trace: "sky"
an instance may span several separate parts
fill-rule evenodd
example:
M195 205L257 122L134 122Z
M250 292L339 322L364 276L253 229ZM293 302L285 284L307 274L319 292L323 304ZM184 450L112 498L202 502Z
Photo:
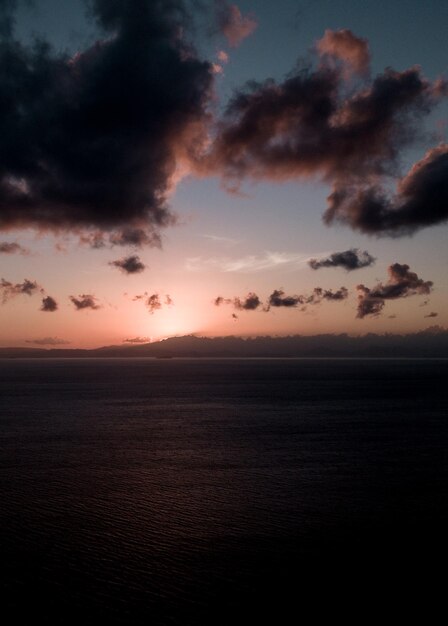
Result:
M448 7L445 1L381 0L250 1L112 0L0 0L0 346L87 347L148 342L176 335L240 336L339 333L413 333L433 326L448 327L447 231L448 209L448 91L446 30Z

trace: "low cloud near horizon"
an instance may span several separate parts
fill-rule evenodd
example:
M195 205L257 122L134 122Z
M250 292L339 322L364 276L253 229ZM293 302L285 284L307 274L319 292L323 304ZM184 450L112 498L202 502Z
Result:
M71 342L66 340L60 339L56 337L45 337L45 338L26 340L26 343L30 344L41 345L49 345L53 346L62 345L67 345L71 343Z

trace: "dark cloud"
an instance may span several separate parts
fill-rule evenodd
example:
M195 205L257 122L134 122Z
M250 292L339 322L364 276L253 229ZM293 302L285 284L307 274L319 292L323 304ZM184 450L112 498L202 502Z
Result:
M429 294L433 286L433 281L425 281L419 277L416 273L410 271L409 265L396 263L388 267L389 279L386 284L380 283L370 289L362 284L357 286L358 294L358 305L357 318L363 318L368 315L378 316L382 311L385 305L385 301L417 295Z
M336 252L325 258L319 259L312 258L308 263L311 268L315 270L325 267L342 267L348 271L352 271L358 269L370 266L374 264L376 259L366 251L362 251L356 248L354 248L341 252Z
M159 294L155 293L148 297L145 303L150 313L152 314L157 310L161 309L162 308L162 304L160 300Z
M210 107L213 97L213 64L201 60L186 39L190 23L187 0L90 0L90 17L102 33L98 42L72 56L56 52L43 40L28 46L14 38L14 0L0 2L0 230L24 227L76 233L82 243L95 247L118 245L160 245L160 229L175 222L166 199L183 172L222 175L229 189L236 190L243 178L280 180L317 176L334 186L324 218L327 223L339 220L366 233L398 235L447 220L447 145L432 149L400 182L395 196L389 196L382 185L385 176L396 176L401 150L421 135L421 120L448 91L444 82L426 80L417 66L400 72L389 69L372 80L368 77L369 54L367 42L347 30L327 31L314 47L318 55L316 66L298 67L283 81L251 82L231 99L225 114L212 129ZM257 26L254 17L243 16L236 4L217 2L219 29L235 46ZM362 75L355 84L349 74L354 72Z
M174 305L174 301L173 300L169 294L166 294L165 299L165 304L168 306L172 306Z
M257 310L262 304L262 303L258 296L254 293L250 292L246 297L242 299L238 297L231 299L218 296L214 301L215 306L220 306L223 304L229 304L233 306L236 310L243 311L243 310L250 311Z
M387 193L381 185L367 185L359 184L337 185L328 199L328 208L324 218L327 223L335 221L347 223L353 228L368 234L409 235L422 228L448 221L448 144L443 144L428 151L424 157L412 167L406 176L399 181L396 194L392 196Z
M28 47L14 38L13 27L15 2L2 2L2 7L12 9L1 14L0 27L3 37L0 43L0 230L15 227L34 227L39 229L105 231L122 244L130 237L133 244L151 243L159 228L172 223L172 216L166 204L166 198L179 167L202 142L213 78L211 64L200 60L185 38L189 21L185 3L181 0L134 0L130 2L115 0L90 0L90 15L102 33L100 41L70 57L56 52L45 42L39 41Z
M244 310L248 311L252 311L258 309L262 304L259 298L256 294L251 292L245 298L241 299L237 297L233 300L233 304L235 309L243 311Z
M50 345L54 346L59 345L67 345L71 343L71 342L55 337L47 337L40 339L26 340L26 343L38 345Z
M279 307L294 308L301 304L303 310L305 310L306 305L311 305L320 304L323 300L334 301L346 300L348 296L348 289L342 286L338 291L326 290L320 287L315 287L310 295L300 295L286 296L282 290L276 290L270 295L267 306L265 310L269 311L270 307Z
M87 294L82 294L77 297L74 296L70 296L70 299L74 305L77 311L78 310L91 309L95 310L101 308L97 303L96 299L93 295Z
M325 290L317 286L310 295L286 295L282 289L276 289L271 293L263 310L267 312L272 308L295 308L300 305L303 311L307 305L313 305L318 304L324 300L334 301L345 300L348 296L348 289L342 286L338 291ZM237 310L241 311L243 310L250 311L259 309L262 305L262 302L256 294L251 292L247 295L245 299L235 298L225 298L218 296L214 301L215 306L220 306L224 304L231 305Z
M156 232L151 232L149 233L141 228L126 228L111 234L108 241L113 245L141 247L144 246L161 247L161 240L160 235Z
M254 32L258 25L256 18L252 15L243 16L237 5L228 3L222 0L215 1L218 27L219 31L225 36L230 46L237 47L243 40Z
M272 307L284 307L288 308L295 307L299 304L304 304L305 300L304 296L285 296L284 291L282 290L274 290L272 294L269 296L267 308Z
M124 338L123 343L140 344L149 343L151 342L151 338L147 337L135 337L133 338L125 339Z
M114 266L118 268L122 271L127 274L131 274L140 273L144 271L146 267L141 261L137 255L130 255L132 256L122 258L115 261L110 262L109 265Z
M50 296L47 296L42 299L42 305L40 310L46 312L53 312L57 310L58 309L58 305L55 299Z
M24 294L29 296L33 295L36 291L42 289L38 286L37 282L26 279L22 283L18 283L14 284L2 278L0 281L0 296L3 304L4 304L11 299L19 295Z
M433 318L438 317L438 313L436 312L432 312L424 316L426 318Z
M321 300L335 301L339 301L347 299L348 295L348 288L342 287L336 291L328 290L324 290L320 288L315 288L314 292L315 294L315 298L314 302Z
M15 254L28 255L29 251L16 242L0 242L0 253L7 254Z

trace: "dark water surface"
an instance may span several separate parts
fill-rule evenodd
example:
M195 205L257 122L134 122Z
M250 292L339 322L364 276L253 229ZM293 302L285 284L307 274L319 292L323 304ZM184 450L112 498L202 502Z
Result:
M13 609L11 624L79 624L141 624L180 625L321 623L337 617L361 624L402 618L405 613L423 617L445 597L448 515L448 361L376 360L207 360L179 359L23 360L0 360L0 501L2 610Z

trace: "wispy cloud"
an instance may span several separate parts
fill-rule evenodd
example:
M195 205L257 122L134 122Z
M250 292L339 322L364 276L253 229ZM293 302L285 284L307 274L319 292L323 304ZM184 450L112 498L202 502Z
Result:
M233 259L226 257L212 257L208 258L200 257L191 257L186 260L185 268L189 271L197 271L211 269L229 273L235 272L248 273L287 267L300 267L306 265L309 259L309 255L284 252L269 252L269 251L260 256L254 255L247 255L243 257Z
M224 244L229 246L233 246L239 244L237 243L241 243L241 240L236 239L228 237L214 235L212 234L207 234L203 233L205 234L200 234L200 236L213 242L218 243Z

